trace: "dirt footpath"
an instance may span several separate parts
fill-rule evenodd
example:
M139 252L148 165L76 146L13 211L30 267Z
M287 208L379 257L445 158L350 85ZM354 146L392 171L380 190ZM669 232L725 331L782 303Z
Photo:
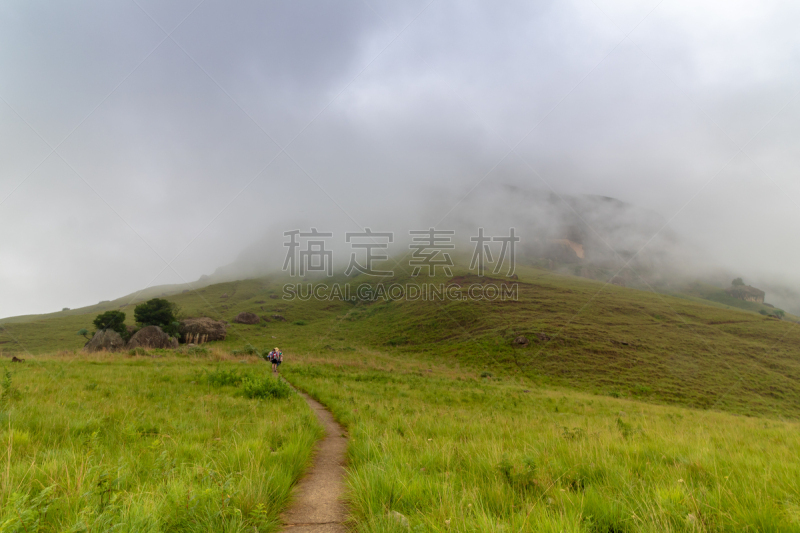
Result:
M321 404L304 393L300 393L315 413L325 430L326 436L319 442L312 466L295 488L291 506L281 517L287 533L346 533L347 529L343 525L347 512L342 500L345 488L344 479L347 441L344 428L335 421L332 414Z

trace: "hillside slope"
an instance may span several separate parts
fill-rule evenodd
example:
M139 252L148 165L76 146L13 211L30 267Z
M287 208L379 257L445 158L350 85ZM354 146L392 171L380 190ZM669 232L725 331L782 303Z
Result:
M570 387L597 393L744 413L800 417L800 330L796 324L745 311L704 304L700 301L656 294L553 273L547 270L519 269L519 299L515 301L342 301L282 299L284 283L298 281L275 277L218 284L172 296L188 316L209 316L230 321L241 311L252 311L268 320L254 326L231 324L229 338L219 344L234 350L249 344L262 349L278 345L288 354L296 351L333 353L363 348L495 374L517 374L544 384ZM74 332L83 327L91 328L92 314L76 315L0 325L0 349L5 353L39 353L79 349L85 340ZM453 272L464 286L480 281L461 272ZM325 284L350 282L354 287L366 279L335 278ZM425 278L425 283L450 283L450 278ZM132 324L133 304L121 307ZM412 279L397 277L385 283L410 283ZM524 347L513 342L522 335L530 342Z

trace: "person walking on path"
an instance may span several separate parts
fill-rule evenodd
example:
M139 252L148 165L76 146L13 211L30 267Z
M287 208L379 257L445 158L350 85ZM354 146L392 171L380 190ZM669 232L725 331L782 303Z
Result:
M271 353L272 357L272 367L274 373L279 373L279 367L282 362L282 353L277 346Z
M265 355L267 356L261 356L271 365L273 365L274 359L274 350L272 350Z

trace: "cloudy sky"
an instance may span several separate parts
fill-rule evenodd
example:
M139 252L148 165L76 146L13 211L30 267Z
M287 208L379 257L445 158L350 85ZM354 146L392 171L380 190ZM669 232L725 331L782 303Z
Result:
M10 0L0 3L0 316L53 311L115 298L149 285L190 281L234 260L243 248L297 220L351 229L399 223L448 224L440 218L466 195L470 201L500 183L515 183L566 194L587 193L614 197L660 213L674 229L747 278L771 277L800 285L796 231L800 222L799 125L800 111L800 6L798 2L564 0L549 2L380 1L290 2L121 0L60 3ZM439 212L425 211L435 194Z

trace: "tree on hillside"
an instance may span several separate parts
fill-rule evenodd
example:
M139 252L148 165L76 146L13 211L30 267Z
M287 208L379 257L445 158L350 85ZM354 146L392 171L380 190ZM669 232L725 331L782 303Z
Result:
M177 337L179 326L177 319L179 308L176 303L160 298L154 298L135 307L134 314L137 324L143 327L152 325L160 328L171 336Z
M744 280L740 277L733 280L731 285L734 287L744 286L746 284L742 281Z
M111 310L97 315L93 322L98 331L105 330L112 330L118 333L125 340L128 336L128 332L124 323L126 316L124 312L116 310Z

